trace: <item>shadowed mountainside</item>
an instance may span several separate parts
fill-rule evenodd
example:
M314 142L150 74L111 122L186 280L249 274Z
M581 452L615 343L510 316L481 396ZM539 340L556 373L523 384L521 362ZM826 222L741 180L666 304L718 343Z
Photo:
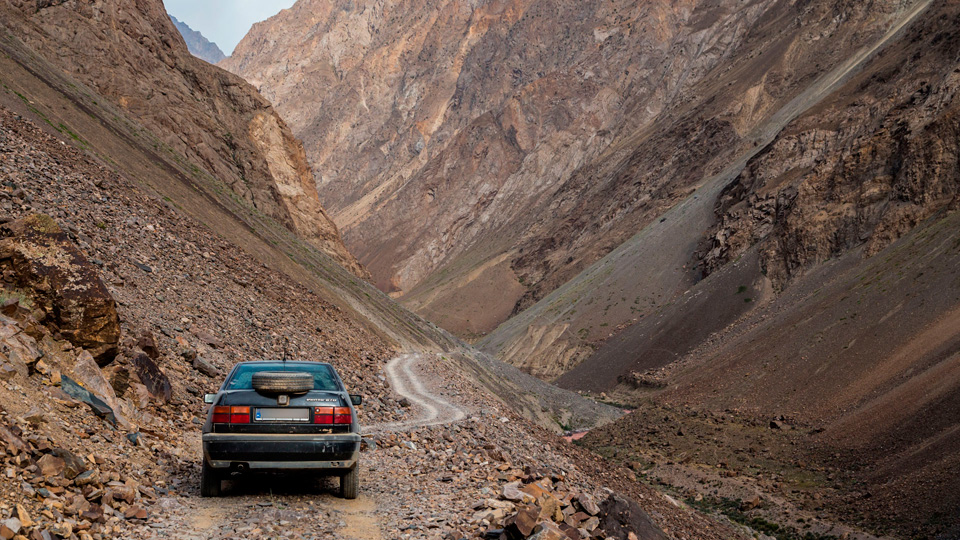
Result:
M621 329L581 364L557 379L560 386L606 393L613 400L682 412L680 424L696 425L707 411L727 411L751 427L785 417L801 437L792 442L794 461L773 462L788 489L761 478L771 473L762 466L757 477L772 498L794 489L800 504L879 532L905 536L953 538L960 529L956 481L957 445L957 314L960 309L958 197L960 150L957 122L960 57L957 53L960 12L952 2L934 2L856 74L790 124L709 200L714 223L702 233L698 249L687 247L690 265L700 264L707 276L658 310ZM698 437L695 448L670 433L697 432L686 427L663 434L664 442L676 447L660 457L667 460L691 451L682 468L691 472L732 448L741 453L757 444L746 435L739 442ZM650 421L633 418L600 430L590 444L628 448L653 428ZM785 479L798 461L811 476L805 487ZM681 475L653 466L672 483ZM636 239L641 244L654 238L649 230ZM668 221L685 215L671 211Z
M159 0L138 0L134 8L119 0L33 2L24 0L10 0L0 4L3 25L36 52L94 90L154 132L163 145L216 178L259 211L277 221L361 276L368 275L343 245L336 227L325 215L312 180L312 173L301 145L267 101L242 80L192 56Z
M819 76L807 82L805 88L755 127L744 139L753 143L736 147L729 164L712 175L698 180L697 188L681 202L651 222L605 257L534 305L503 324L479 343L482 347L532 372L554 378L592 356L609 339L634 323L642 329L644 321L683 298L683 294L707 274L696 254L706 244L717 219L715 211L716 201L728 184L735 181L749 161L767 148L790 122L842 88L844 83L859 73L877 52L900 42L903 27L924 14L923 1L887 20L886 31L879 34ZM701 316L713 319L707 326L689 325L700 333L681 332L694 342L734 320L730 317L752 306L743 305L726 308L714 307ZM672 359L684 352L661 348L652 354ZM632 164L638 171L659 161L641 159ZM604 363L590 363L586 371Z

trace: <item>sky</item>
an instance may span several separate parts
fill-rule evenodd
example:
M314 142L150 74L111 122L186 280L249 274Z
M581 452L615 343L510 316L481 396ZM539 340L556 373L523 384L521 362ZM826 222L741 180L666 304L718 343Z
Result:
M164 0L167 12L202 34L209 40L217 44L224 53L229 56L237 44L247 32L253 23L261 21L294 4L296 0Z

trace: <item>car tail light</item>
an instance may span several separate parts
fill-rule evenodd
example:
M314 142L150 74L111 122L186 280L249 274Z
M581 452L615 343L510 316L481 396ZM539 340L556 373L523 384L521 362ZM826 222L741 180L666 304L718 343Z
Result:
M214 408L212 423L229 423L230 417L230 407L222 406L218 406Z
M250 407L246 406L216 406L214 410L212 422L216 424L229 423L237 424L244 423L250 423Z
M350 409L349 407L336 407L334 410L334 424L348 424L352 423L352 419Z
M250 407L246 406L232 406L230 409L230 423L234 424L243 423L250 423Z
M334 424L334 407L315 407L314 410L314 424Z

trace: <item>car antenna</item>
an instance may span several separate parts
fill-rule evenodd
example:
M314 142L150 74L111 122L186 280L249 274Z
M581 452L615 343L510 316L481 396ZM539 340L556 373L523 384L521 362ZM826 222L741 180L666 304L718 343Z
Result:
M284 336L283 352L282 361L285 363L287 359L287 351L289 343L289 339L288 336Z

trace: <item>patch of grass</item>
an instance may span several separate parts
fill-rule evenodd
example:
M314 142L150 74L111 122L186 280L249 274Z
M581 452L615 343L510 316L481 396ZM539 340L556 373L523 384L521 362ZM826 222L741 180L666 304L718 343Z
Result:
M596 399L597 402L600 403L623 410L632 410L636 408L634 405L632 405L612 400L606 400Z
M781 525L759 516L750 516L743 512L739 501L727 498L703 498L700 502L691 497L686 499L687 504L703 511L718 511L733 521L749 527L755 531L782 540L824 540L839 539L834 535L826 535L810 532L803 533L794 527Z
M86 142L82 138L63 123L59 123L57 128L59 132L67 134L71 138L83 146L86 146Z
M748 287L744 285L740 285L737 290L736 294L741 294L747 291Z
M744 298L744 302L746 303L750 303L754 300L752 298L748 297L746 298Z

